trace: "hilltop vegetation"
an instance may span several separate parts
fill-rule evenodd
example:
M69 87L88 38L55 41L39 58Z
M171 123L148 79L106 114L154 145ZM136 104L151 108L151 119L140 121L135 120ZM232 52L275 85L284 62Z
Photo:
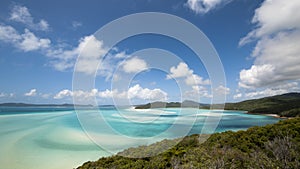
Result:
M225 107L225 109L232 110L242 110L247 111L250 113L269 114L269 113L273 114L277 114L283 116L289 117L293 117L300 116L300 93L289 93L287 94L280 95L269 97L267 97L259 99L249 100L237 103L227 103Z
M151 157L144 157L144 155L150 155L155 151L160 149L176 140L167 140L148 146L143 146L136 148L131 148L120 153L114 156L102 158L94 162L87 162L77 169L111 169L116 168L124 169L130 168L139 169L146 168L150 169L163 168L175 168L179 169L184 168L238 168L282 168L286 169L291 168L300 168L300 118L296 118L292 119L284 120L274 124L261 127L252 127L245 131L241 131L235 132L229 131L221 133L212 134L202 145L199 141L199 135L193 135L185 137L180 143L168 150L158 155ZM131 158L120 156L122 155L128 156L143 157L142 158Z
M169 108L180 107L184 107L201 108L209 108L209 104L204 104L195 102L195 101L186 100L181 103L179 102L154 102L143 105L138 105L134 108L137 109L142 109L159 108Z
M249 113L268 114L277 114L281 116L290 117L296 117L300 116L300 93L286 93L288 94L279 95L268 97L258 99L248 100L236 103L226 103L225 105L225 109L228 110L237 110L248 111ZM159 102L149 103L144 105L140 105L136 106L136 109L163 108L166 107L166 108L173 107L189 107L205 109L209 109L211 105L207 104L204 104L191 101L184 101L183 103L177 102L169 102L171 103L163 102ZM218 104L213 106L218 107Z

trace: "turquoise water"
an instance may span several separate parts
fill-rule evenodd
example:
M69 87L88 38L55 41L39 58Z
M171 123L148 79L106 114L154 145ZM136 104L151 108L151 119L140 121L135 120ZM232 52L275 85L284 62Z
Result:
M74 168L89 160L96 160L100 157L110 155L129 147L153 143L168 138L174 138L190 134L200 133L206 121L207 117L219 116L221 112L205 110L172 108L164 109L142 110L135 110L132 108L117 109L113 107L103 107L98 110L84 108L79 111L79 120L74 110L69 107L0 107L0 169L49 169ZM243 130L253 126L260 126L277 122L279 119L270 116L252 115L237 111L224 111L215 131L220 132L228 130ZM80 122L85 126L82 129Z

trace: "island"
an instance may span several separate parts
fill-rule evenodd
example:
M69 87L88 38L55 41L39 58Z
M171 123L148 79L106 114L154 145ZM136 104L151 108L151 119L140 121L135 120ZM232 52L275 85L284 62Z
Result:
M300 116L300 93L287 93L285 94L279 95L261 98L257 99L247 100L241 102L233 103L225 103L224 110L239 110L246 111L253 114L275 114L282 117L295 117ZM204 109L209 109L212 105L208 104L199 103L192 101L187 100L181 103L179 102L155 102L142 105L135 106L135 109L163 108L184 107L188 107ZM213 105L215 107L218 107L218 105ZM220 108L223 105L219 105Z
M280 116L293 117L281 120L277 123L259 127L252 127L244 131L228 131L205 136L196 134L172 140L165 140L146 146L141 146L127 149L112 156L100 158L99 160L93 162L89 161L76 169L111 169L115 168L122 169L130 168L135 169L139 169L146 168L150 169L159 168L178 168L182 169L199 168L299 168L300 164L300 93L288 93L285 94L233 103L225 103L225 109L232 110L243 110L249 113L268 114L276 114ZM137 105L135 109L186 107L190 107L204 109L208 109L211 105L207 104L203 104L191 101L185 101L183 102L155 102L142 105ZM177 145L160 154L152 156L169 145L179 140L177 139L182 139ZM206 137L204 141L201 141L201 137Z

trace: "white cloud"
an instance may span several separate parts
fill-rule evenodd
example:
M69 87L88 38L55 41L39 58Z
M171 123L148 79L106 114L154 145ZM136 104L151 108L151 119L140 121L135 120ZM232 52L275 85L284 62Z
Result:
M153 89L143 88L138 84L136 85L131 87L126 91L119 92L118 90L109 90L107 89L103 91L98 91L98 89L93 89L90 91L85 91L79 90L73 91L66 89L60 91L52 98L56 99L60 99L74 97L81 100L90 101L91 99L98 98L106 98L104 99L110 98L127 99L125 98L134 99L139 99L155 101L162 100L167 100L167 93L157 88Z
M34 34L27 29L26 28L24 34L21 35L22 40L19 43L19 48L26 52L29 51L31 51L41 49L49 48L50 46L51 41L48 39L44 39L36 37Z
M95 36L91 35L92 36L87 36L81 39L81 40L78 46L77 50L80 51L80 58L77 60L76 71L85 73L90 74L95 73L98 68L98 65L100 61L101 57L102 57L107 53L108 49L104 47L103 41L98 40Z
M190 86L203 85L209 85L210 83L210 81L208 79L204 80L202 76L201 78L200 76L193 73L194 71L190 69L186 63L182 62L181 62L176 66L172 66L170 69L170 74L168 74L166 78L168 79L175 78L185 78L185 83Z
M276 90L268 88L266 89L265 89L261 91L250 92L245 94L245 97L248 98L258 98L270 96L276 95L280 94L287 93L287 90L279 89Z
M11 13L10 14L10 20L22 23L29 27L30 28L36 30L40 30L45 31L49 29L49 25L48 22L43 19L36 23L34 23L34 20L29 11L27 7L18 5L15 5L12 9Z
M4 25L0 25L0 40L1 40L7 43L11 44L17 48L25 52L38 50L45 49L50 47L51 42L49 39L45 38L40 38L38 37L27 29L26 28L23 34L21 34L14 29L13 27Z
M243 96L242 93L238 93L234 95L233 98L234 99L238 99L242 97Z
M121 92L120 93L117 89L113 90L109 90L107 89L104 91L102 91L98 93L98 96L101 98L114 98L123 99L127 97L127 93L125 91Z
M115 56L115 58L120 58L121 59L129 57L129 55L127 55L125 51L124 51L117 53Z
M111 98L117 95L118 93L118 91L116 90L114 91L106 89L107 90L98 93L98 96L102 98Z
M193 70L190 70L187 64L182 62L180 62L177 67L174 66L170 68L170 72L171 72L168 76L167 74L167 79L176 78L185 77L189 76L193 74Z
M189 76L185 79L186 84L189 85L193 86L194 85L209 85L210 83L210 81L208 79L204 80L203 79L203 78L195 74L193 74Z
M300 90L299 83L297 82L284 82L286 83L275 84L275 85L264 88L259 89L255 90L246 91L244 95L246 99L250 99L257 98L265 97L277 95L292 92L299 92Z
M192 100L199 101L200 98L201 100L201 97L210 98L213 96L211 95L206 87L197 85L193 85L195 86L192 86L192 90L185 91L183 95L184 98L182 99L187 100Z
M37 37L37 36L26 28L25 31L22 35L11 26L3 25L0 24L0 41L11 44L18 49L26 52L37 51L44 55L48 57L49 61L48 65L59 71L65 71L70 69L74 67L77 58L80 53L80 58L77 63L76 72L82 72L87 74L91 74L98 71L98 74L108 78L111 77L114 67L112 66L116 60L124 58L129 56L124 51L117 53L108 53L106 59L102 59L104 55L108 52L108 49L104 46L103 41L99 40L93 35L86 36L80 39L76 47L72 47L67 49L65 45L52 45L50 39ZM135 58L127 60L124 65L125 70L129 72L141 70L147 66L143 60ZM139 64L137 66L133 64Z
M252 20L252 23L257 25L257 28L250 32L249 32L247 36L241 39L240 44L241 45L243 45L253 40L254 39L259 38L266 35L270 35L277 32L289 30L298 29L300 28L300 10L299 12L300 5L300 1L298 0L289 0L288 3L286 1L278 0L265 0L262 4L257 10L256 8L255 14Z
M21 36L20 35L13 27L0 24L0 40L1 40L7 43L13 43L11 44L19 42L21 40Z
M250 69L243 69L240 73L240 77L239 86L244 88L253 89L259 87L264 87L270 85L285 83L287 81L291 81L300 79L300 58L299 60L300 52L300 10L299 11L300 1L294 0L287 2L289 3L280 0L264 1L261 6L255 12L252 22L258 26L253 31L249 32L247 36L241 39L240 46L254 40L258 40L257 44L252 52L252 57L256 59Z
M246 70L246 69L241 70L240 75L240 79L239 86L245 88L254 88L259 87L270 84L270 81L276 81L271 79L274 78L274 67L275 66L267 64L269 65L253 65L250 69Z
M118 49L114 48L107 53L109 49L104 46L103 41L98 39L93 35L86 36L81 38L76 46L71 46L63 44L52 44L50 39L46 38L41 38L35 35L33 32L26 28L23 33L21 33L11 26L0 24L0 41L7 43L22 51L27 52L36 51L43 55L48 57L49 63L45 64L59 71L68 71L74 68L76 62L76 71L88 74L94 74L97 70L97 75L103 76L107 80L111 78L115 68L111 65L118 65L122 59L131 57L124 51L119 52ZM35 24L34 20L27 7L18 5L15 5L12 9L9 20L25 24L28 28L37 30L48 30L48 23L42 19ZM147 65L145 61L136 57L124 61L123 67L125 72L132 73L146 69ZM81 26L80 22L75 21L71 24L75 27ZM106 53L108 57L103 58ZM75 59L80 55L79 60Z
M185 5L193 11L198 14L204 14L218 7L226 4L232 0L187 0L186 4Z
M97 39L94 35L89 35L91 36L86 36L80 39L78 45L78 46L68 50L62 48L54 49L50 49L48 50L46 55L53 59L50 63L56 70L63 71L73 67L76 61L77 56L80 54L80 57L77 62L76 69L77 72L82 72L87 74L91 74L95 72L97 69L101 58L108 50L109 49L105 48L103 42ZM99 68L100 70L101 68L101 64Z
M167 93L162 90L157 88L153 89L152 90L147 88L143 88L138 84L134 86L129 88L128 91L128 98L131 99L135 98L140 99L154 101L163 101L167 100Z
M1 98L6 97L14 97L16 95L13 93L5 93L1 92L0 94L0 98L3 97Z
M226 95L230 94L230 89L221 85L219 86L218 87L214 89L214 93L218 95Z
M61 99L65 97L69 97L73 95L72 91L65 89L61 91L54 96L54 99Z
M31 90L23 95L28 96L36 96L37 92L37 90L35 89L31 89Z
M127 73L137 73L147 69L148 67L147 63L144 60L137 57L133 57L129 59L128 59L121 63L121 66L123 70Z
M91 99L97 96L98 96L98 89L93 89L89 91L84 91L80 90L72 91L67 89L63 89L65 90L62 90L56 94L53 98L56 99L62 99L68 97L74 97L82 99L82 100Z

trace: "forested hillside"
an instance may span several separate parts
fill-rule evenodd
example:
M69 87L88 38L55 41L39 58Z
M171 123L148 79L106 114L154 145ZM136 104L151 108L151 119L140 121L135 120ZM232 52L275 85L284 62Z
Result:
M134 158L123 157L122 155L129 156L133 156L137 157L151 154L153 151L158 150L164 146L169 144L173 140L165 140L159 143L154 144L147 147L143 146L136 148L131 148L122 152L114 156L102 158L94 162L87 162L77 169L125 169L130 168L139 169L146 168L150 169L165 168L186 168L188 169L193 168L197 169L202 168L234 168L238 169L243 168L292 168L300 168L300 118L283 120L275 124L269 125L262 127L252 127L245 131L241 131L235 132L229 131L221 133L212 134L204 143L199 142L199 135L193 135L185 137L181 142L172 148L158 155L152 157Z

